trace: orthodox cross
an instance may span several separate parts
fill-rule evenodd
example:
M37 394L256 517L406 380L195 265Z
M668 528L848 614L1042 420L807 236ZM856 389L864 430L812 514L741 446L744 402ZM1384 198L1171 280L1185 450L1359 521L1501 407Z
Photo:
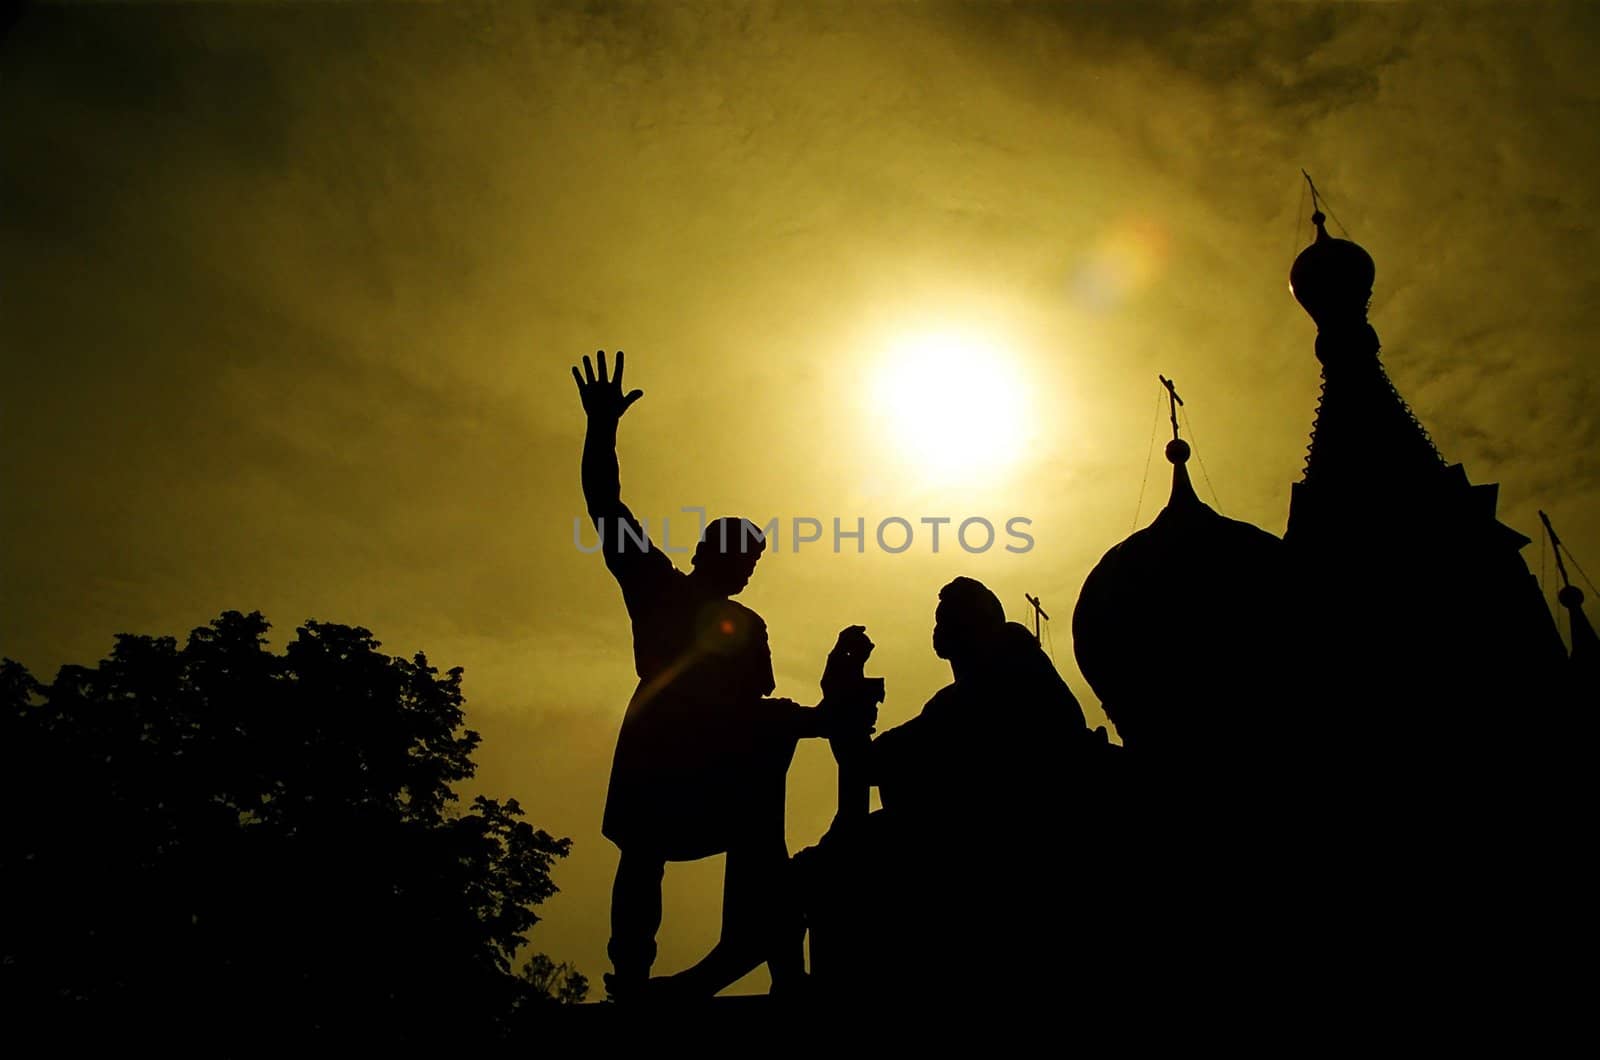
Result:
M1174 440L1179 437L1179 427L1177 413L1177 408L1185 404L1176 391L1174 382L1164 376L1158 374L1159 379L1169 394L1169 412Z
M1042 645L1040 620L1049 621L1049 616L1043 609L1039 598L1025 593L1025 597L1033 611L1035 641Z

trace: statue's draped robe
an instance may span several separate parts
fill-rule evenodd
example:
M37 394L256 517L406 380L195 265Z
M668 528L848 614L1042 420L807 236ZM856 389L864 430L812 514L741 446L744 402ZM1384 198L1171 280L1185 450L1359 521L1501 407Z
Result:
M822 988L847 995L877 997L963 988L947 978L952 953L961 952L963 966L1017 971L1054 960L1063 947L1062 838L1094 744L1106 746L1088 731L1080 706L1028 630L1010 622L986 662L934 695L915 719L879 735L870 748L869 774L880 789L883 809L855 822L840 820L819 845L796 856L800 886L805 890L813 928L833 955Z
M1020 827L1045 809L1059 779L1059 769L1074 743L1084 738L1087 728L1081 707L1026 628L1009 622L996 648L973 675L936 692L917 717L880 735L871 746L868 774L879 788L884 809L914 826L948 827L959 821L987 829Z

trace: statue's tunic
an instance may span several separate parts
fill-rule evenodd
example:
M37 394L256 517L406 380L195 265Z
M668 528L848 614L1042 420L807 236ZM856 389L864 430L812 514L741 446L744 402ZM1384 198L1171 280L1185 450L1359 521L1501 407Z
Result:
M664 553L647 542L642 548L630 540L605 551L607 565L619 583L632 624L638 685L627 706L614 757L601 832L620 848L656 854L666 860L691 860L719 853L765 829L782 835L785 776L795 741L782 737L781 714L798 708L788 701L764 699L775 687L765 623L754 611L728 599L707 595L693 578L676 569Z

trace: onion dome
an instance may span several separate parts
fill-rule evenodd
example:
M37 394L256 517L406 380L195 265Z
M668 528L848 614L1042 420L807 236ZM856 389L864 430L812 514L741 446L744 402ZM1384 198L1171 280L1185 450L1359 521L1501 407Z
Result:
M1375 278L1375 263L1366 250L1352 241L1330 237L1325 227L1326 215L1319 209L1311 215L1317 231L1316 239L1298 255L1290 269L1290 289L1296 299L1322 330L1332 324L1364 322Z
M1186 468L1191 447L1178 437L1165 447L1173 472L1169 502L1152 523L1109 550L1087 576L1072 619L1075 658L1129 751L1179 757L1211 754L1220 748L1244 749L1251 737L1268 737L1273 727L1268 711L1283 689L1276 676L1290 657L1282 540L1256 526L1220 515L1197 497Z

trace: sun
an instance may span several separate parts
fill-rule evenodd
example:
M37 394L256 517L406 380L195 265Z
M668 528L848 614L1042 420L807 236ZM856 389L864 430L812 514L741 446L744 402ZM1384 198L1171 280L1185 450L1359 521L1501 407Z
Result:
M984 338L959 332L941 331L906 335L890 343L878 363L873 386L873 408L887 439L908 467L941 484L996 476L1014 467L1024 454L1028 391L1016 358Z

